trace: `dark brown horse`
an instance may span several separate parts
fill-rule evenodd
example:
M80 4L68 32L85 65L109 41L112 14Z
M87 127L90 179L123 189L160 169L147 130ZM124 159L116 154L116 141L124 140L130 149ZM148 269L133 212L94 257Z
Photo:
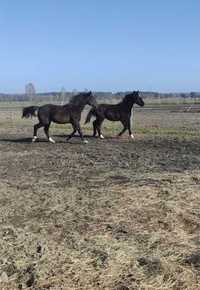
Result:
M67 140L71 139L77 131L84 143L87 143L87 140L84 140L82 132L80 125L81 113L86 105L89 105L93 107L97 107L96 99L90 91L86 93L81 93L72 97L69 103L65 105L61 106L62 105L47 104L39 107L35 106L26 107L23 109L22 118L28 118L33 116L37 116L39 121L34 127L34 132L32 142L35 142L37 139L37 130L42 127L44 127L44 131L47 137L50 142L55 143L55 141L49 135L49 129L51 122L59 123L60 124L71 123L73 128L73 132L67 137Z
M120 121L124 127L122 131L117 135L120 136L127 130L129 131L129 134L131 138L135 138L134 137L131 130L131 112L134 104L136 104L140 106L144 106L144 102L140 96L138 91L134 91L131 93L126 95L120 103L116 104L99 104L96 108L92 108L89 112L86 118L85 123L91 122L90 121L92 116L95 116L96 118L93 122L93 136L95 137L98 132L99 137L103 139L104 138L101 132L101 126L105 118L106 119L112 121Z

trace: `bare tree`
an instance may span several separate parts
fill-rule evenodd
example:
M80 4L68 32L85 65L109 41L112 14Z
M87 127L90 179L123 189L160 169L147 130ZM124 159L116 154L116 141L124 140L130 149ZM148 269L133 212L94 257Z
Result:
M28 98L31 102L35 99L36 91L34 86L33 83L28 83L25 87L25 93Z
M66 92L64 87L62 87L61 90L61 95L60 93L61 97L61 105L63 105L66 100Z
M73 89L72 94L72 95L76 95L78 93L77 89Z

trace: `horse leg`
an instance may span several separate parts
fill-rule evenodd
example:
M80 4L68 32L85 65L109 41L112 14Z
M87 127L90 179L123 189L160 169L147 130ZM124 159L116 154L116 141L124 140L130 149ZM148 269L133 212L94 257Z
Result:
M35 142L36 141L38 137L37 136L37 130L45 125L41 124L43 123L39 123L35 125L34 126L34 132L32 140L32 142Z
M122 134L124 134L124 133L127 129L125 126L120 132L118 135L119 138Z
M96 126L97 120L94 120L93 123L93 137L95 137L97 132L97 130Z
M121 121L121 123L122 123L124 127L120 132L118 135L118 137L122 136L122 133L123 135L126 130L127 130L128 126L127 122L125 121Z
M72 124L74 129L72 137L77 130L78 132L80 137L82 141L86 144L88 143L88 141L84 139L82 131L78 120L75 120Z
M97 119L96 122L97 120L96 125L96 129L100 138L103 139L104 139L104 137L101 132L101 126L103 122L104 119Z
M129 118L128 125L128 129L130 138L133 139L135 138L132 132L131 127L130 120Z
M83 134L81 129L80 124L77 124L77 130L79 134L81 139L83 142L83 143L87 144L88 142L85 138L84 140Z
M77 130L74 125L72 125L73 127L73 132L69 135L68 136L66 139L66 141L68 141L73 137Z
M50 124L44 126L44 131L48 140L50 141L48 142L55 143L55 139L54 141L53 138L49 136L49 130Z

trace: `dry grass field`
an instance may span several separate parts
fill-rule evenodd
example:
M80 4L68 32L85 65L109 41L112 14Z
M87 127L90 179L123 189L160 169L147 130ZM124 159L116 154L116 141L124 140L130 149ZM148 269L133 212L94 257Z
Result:
M41 141L31 144L32 127L36 120L21 120L20 104L7 107L0 104L1 108L0 113L0 289L9 290L22 289L53 290L196 290L200 288L200 113L173 112L173 106L163 110L162 106L156 110L150 109L137 109L134 115L135 141L129 140L127 135L120 139L115 136L122 126L118 123L105 122L103 128L106 139L88 138L88 145L82 144L78 138L73 138L69 143L65 142L65 134L71 131L70 126L53 125L50 131L57 143L53 144L46 142L42 129L39 134ZM91 134L91 123L82 130L87 134Z

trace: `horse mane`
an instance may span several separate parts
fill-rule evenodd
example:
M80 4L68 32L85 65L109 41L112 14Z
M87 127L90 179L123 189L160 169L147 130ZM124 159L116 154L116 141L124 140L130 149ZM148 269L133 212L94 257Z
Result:
M75 105L77 106L84 105L86 101L87 99L88 101L88 97L95 99L92 94L91 92L83 92L72 96L69 101L69 104Z
M129 93L124 96L121 102L121 103L125 103L129 100L130 96L132 100L133 99L137 97L138 96L138 92L136 91Z

